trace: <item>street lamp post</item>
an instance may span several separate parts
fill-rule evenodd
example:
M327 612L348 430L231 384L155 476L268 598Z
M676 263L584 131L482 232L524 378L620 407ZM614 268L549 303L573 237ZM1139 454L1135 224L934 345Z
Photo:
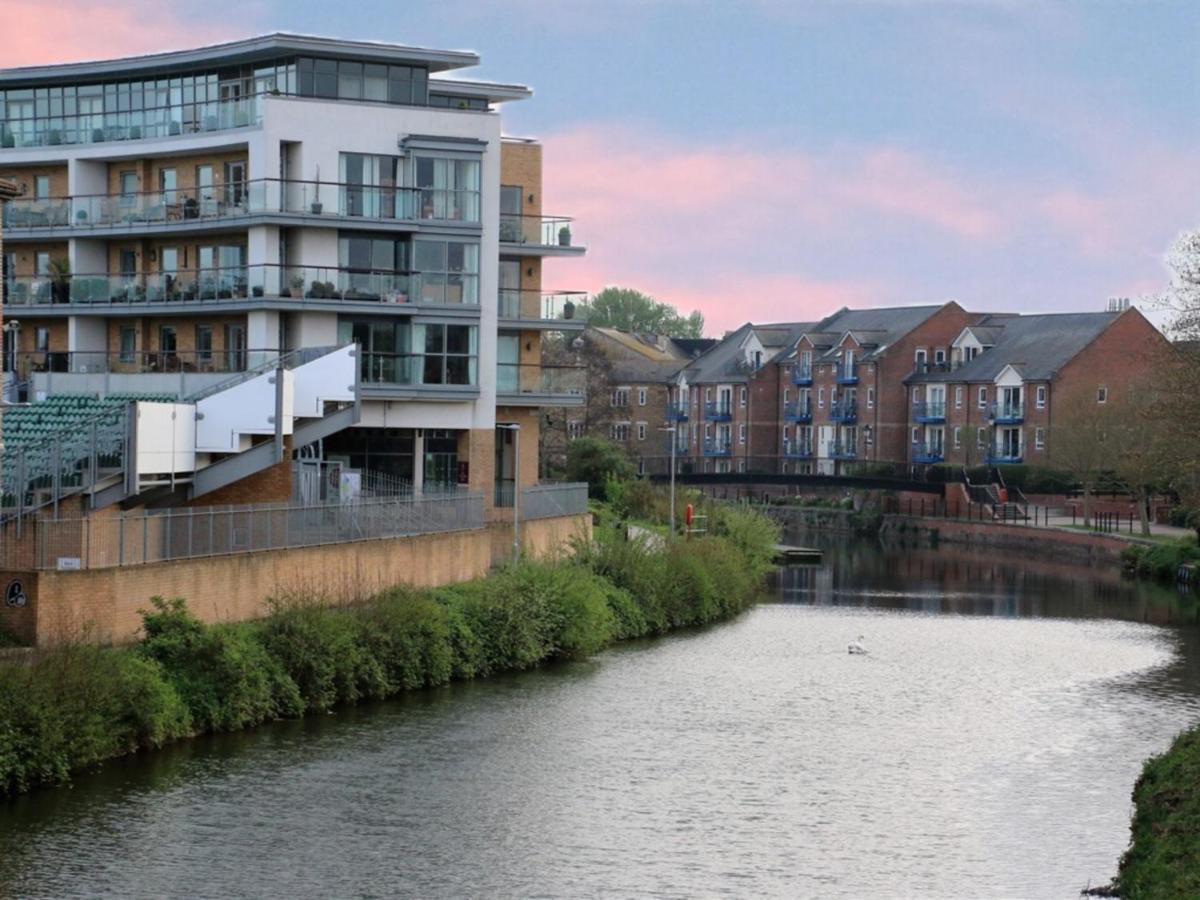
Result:
M513 557L514 563L519 561L520 555L519 516L519 449L520 427L519 423L497 425L498 429L514 432L514 445L513 468L514 472L513 483Z
M672 425L658 429L669 434L670 444L670 532L673 538L675 534L675 481L676 459L676 440L677 426Z

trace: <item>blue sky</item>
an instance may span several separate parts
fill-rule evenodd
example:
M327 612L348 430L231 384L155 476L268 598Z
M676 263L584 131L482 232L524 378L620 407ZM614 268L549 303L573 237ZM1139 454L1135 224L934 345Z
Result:
M15 62L50 61L179 45L277 29L477 50L484 61L470 76L530 84L536 98L504 107L506 131L545 140L547 212L577 216L576 234L590 246L587 260L554 262L545 287L594 290L611 283L641 288L686 309L701 307L715 332L754 319L807 319L840 306L958 300L970 309L1100 309L1108 296L1151 293L1164 284L1161 256L1176 233L1200 223L1200 3L853 0L849 2L509 1L303 3L251 0L215 17L213 4L130 2L99 5L69 0L42 40L34 33ZM12 19L47 19L41 0L0 0Z

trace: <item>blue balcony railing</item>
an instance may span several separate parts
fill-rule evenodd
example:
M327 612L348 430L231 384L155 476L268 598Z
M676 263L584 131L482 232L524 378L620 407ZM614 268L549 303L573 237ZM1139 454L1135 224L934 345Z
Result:
M834 459L846 459L851 460L857 458L857 447L853 444L844 444L839 442L835 442L828 445L829 456Z
M934 464L944 461L944 445L938 443L914 442L912 446L912 457L914 462L920 464Z
M731 440L715 439L705 439L703 446L704 456L725 457L731 455Z
M688 409L686 404L669 403L667 407L666 414L667 421L672 422L684 422L688 421Z
M812 418L812 408L811 401L790 401L784 405L784 419L790 422L811 422Z
M783 443L783 455L785 458L798 459L804 459L811 458L813 454L811 442L793 441L785 439Z
M732 407L730 403L723 401L710 401L705 403L705 418L711 421L730 421L732 417Z
M944 401L920 401L913 404L913 412L914 420L919 423L940 423L945 421L946 415L946 406Z
M792 374L792 380L794 385L811 385L813 376L811 364L803 363L799 363L793 367Z
M850 363L842 362L835 367L836 379L839 384L856 384L858 381L858 367L856 363Z
M1021 452L1017 452L1001 450L987 454L986 461L987 465L1002 465L1021 464L1023 461L1023 456Z
M989 410L989 419L993 422L999 424L1019 424L1024 420L1023 404L998 402L992 404Z
M850 401L838 401L831 404L830 409L830 419L837 422L852 423L856 421L857 417L857 407L856 402Z

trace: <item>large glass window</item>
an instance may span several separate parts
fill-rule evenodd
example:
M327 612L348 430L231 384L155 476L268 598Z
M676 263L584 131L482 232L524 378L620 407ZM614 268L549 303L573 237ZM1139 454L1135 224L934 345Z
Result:
M407 218L408 214L405 205L406 192L397 190L399 182L400 157L344 153L340 157L340 180L342 184L340 210L342 215L382 218Z
M408 272L408 243L393 236L358 234L341 237L339 241L339 290L346 292L346 299L369 300L391 300L395 302L408 302L409 295Z
M500 192L500 240L508 242L521 242L522 231L521 218L523 195L523 187L514 185L501 185Z
M440 324L419 324L414 326L415 342L423 337L424 351L421 384L469 385L477 383L475 375L477 349L476 344L477 330L476 326Z
M360 364L364 382L371 383L446 385L477 385L478 326L435 323L410 324L407 320L385 319L342 319L339 323L339 342L355 341L361 347Z
M421 302L439 304L461 304L478 305L479 243L428 239L420 239L413 242L413 267L419 278Z
M480 217L479 191L480 187L480 161L476 159L464 159L418 156L415 161L415 185L418 189L420 217L425 218L478 222Z

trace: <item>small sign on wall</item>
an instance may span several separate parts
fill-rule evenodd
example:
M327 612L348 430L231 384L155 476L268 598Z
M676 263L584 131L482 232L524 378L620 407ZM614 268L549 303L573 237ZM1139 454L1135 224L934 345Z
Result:
M469 461L458 461L457 466L457 483L461 485L465 485L469 484Z
M7 608L23 608L27 606L28 600L23 588L23 583L18 579L13 579L8 584L6 590L4 603Z
M82 566L80 558L70 557L58 557L56 566L58 571L72 571L81 570Z

